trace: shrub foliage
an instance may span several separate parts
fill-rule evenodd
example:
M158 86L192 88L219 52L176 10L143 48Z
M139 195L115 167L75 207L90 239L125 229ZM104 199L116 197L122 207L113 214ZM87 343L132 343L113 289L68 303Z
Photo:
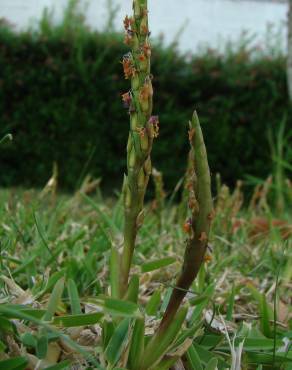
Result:
M43 18L40 31L34 32L14 33L2 24L0 31L0 136L10 132L14 135L14 142L5 144L0 153L0 185L42 186L47 180L54 161L58 163L61 186L65 189L74 189L85 172L97 176L102 176L104 185L118 183L122 180L121 172L125 170L125 146L128 130L128 119L126 111L122 109L121 94L127 90L128 83L122 79L120 57L126 50L119 35L106 33L94 33L84 26L77 28L50 25L49 18ZM209 154L209 160L212 172L220 172L224 181L230 184L248 174L264 177L271 172L272 164L267 132L275 129L283 119L290 120L289 107L286 91L285 60L280 56L271 58L263 56L254 59L244 47L223 55L209 50L201 54L187 57L178 53L174 46L166 48L156 43L153 54L153 83L156 91L154 113L159 113L161 125L160 135L153 152L153 163L159 163L168 187L173 186L184 173L188 147L186 138L187 124L194 108L200 115Z

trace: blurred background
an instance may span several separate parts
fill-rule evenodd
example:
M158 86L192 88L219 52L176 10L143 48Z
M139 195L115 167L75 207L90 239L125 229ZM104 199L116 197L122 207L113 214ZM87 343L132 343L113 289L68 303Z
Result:
M149 5L151 10L150 25L154 37L162 36L167 44L171 43L179 34L179 50L196 52L198 48L206 46L210 47L221 48L230 40L237 41L244 30L254 37L254 42L267 43L267 27L273 27L279 33L278 46L284 49L286 45L286 20L288 8L288 2L281 0L169 0L150 0ZM45 7L54 10L54 21L61 21L68 0L1 0L1 16L6 18L13 23L16 29L21 30L33 25L37 27ZM124 14L131 14L131 1L125 0L89 0L79 2L86 17L86 22L94 29L103 30L107 25L109 15L114 11L115 16L111 23L117 31L122 31L122 21Z
M286 184L291 174L291 105L289 101L287 60L288 40L288 1L278 0L149 0L150 26L152 32L155 99L154 112L160 116L160 135L154 146L153 163L163 173L167 190L173 188L184 174L188 149L187 125L194 109L198 111L205 135L212 174L220 173L224 182L233 187L238 179L244 180L247 189L263 181L272 174ZM131 14L131 0L92 0L88 1L46 0L0 0L0 137L11 132L15 140L2 144L0 152L0 186L43 187L50 178L54 162L58 165L60 186L65 191L72 191L78 187L86 174L101 178L104 189L109 190L120 186L126 163L125 149L128 132L128 116L121 103L121 94L129 89L129 83L123 79L121 57L128 51L123 42L122 27L124 15Z

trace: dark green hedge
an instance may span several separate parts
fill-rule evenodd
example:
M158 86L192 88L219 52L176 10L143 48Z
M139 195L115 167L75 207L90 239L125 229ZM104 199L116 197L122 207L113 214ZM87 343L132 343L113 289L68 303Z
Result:
M96 176L102 176L104 185L120 183L125 166L125 148L128 130L128 116L121 103L120 95L128 89L129 83L122 78L121 57L127 50L118 36L83 32L76 40L58 33L47 36L32 33L16 34L4 29L0 31L0 137L10 131L14 137L13 143L2 146L0 152L0 186L22 185L27 186L43 186L51 173L53 160L58 162L62 189L75 189L81 174L89 172ZM220 172L224 180L230 184L248 174L263 177L270 173L272 164L267 135L268 128L275 130L285 116L288 120L287 127L291 124L286 91L285 62L282 58L250 58L247 52L242 50L222 56L210 51L203 55L187 58L178 54L174 48L164 48L157 46L153 53L153 67L155 94L155 114L160 114L161 133L154 146L153 161L156 167L163 171L168 187L173 186L184 172L188 146L186 128L193 109L197 109L201 120L208 148L212 173Z

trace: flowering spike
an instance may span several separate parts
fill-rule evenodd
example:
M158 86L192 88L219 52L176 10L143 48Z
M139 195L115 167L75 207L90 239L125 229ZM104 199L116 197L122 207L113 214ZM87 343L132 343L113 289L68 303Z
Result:
M148 122L149 123L150 135L153 138L157 138L159 134L159 117L157 116L151 116Z
M122 100L124 104L125 107L128 108L129 108L132 102L132 98L130 92L129 92L122 94Z
M188 187L189 191L189 204L191 215L191 219L189 223L191 227L185 253L183 266L179 277L176 284L177 289L173 290L170 300L157 333L164 332L171 323L174 318L179 307L185 295L195 278L204 260L208 244L208 238L210 229L210 225L213 213L213 205L211 193L211 182L206 150L200 125L196 111L190 124L189 136L191 145L191 162L190 175ZM207 261L210 258L206 257Z
M121 298L126 291L128 286L128 278L137 235L137 225L141 223L137 221L143 209L144 198L151 171L151 161L150 156L153 140L158 134L158 119L152 117L152 101L153 95L152 80L152 76L150 72L150 64L151 48L149 38L147 0L133 0L133 17L126 16L124 20L125 34L125 43L131 47L131 52L125 55L122 61L125 79L131 80L131 93L122 94L122 99L125 105L129 108L130 118L130 134L129 139L132 143L128 147L127 153L128 157L127 163L128 169L127 183L128 185L125 193L125 210L124 243L121 258L121 286L120 288Z

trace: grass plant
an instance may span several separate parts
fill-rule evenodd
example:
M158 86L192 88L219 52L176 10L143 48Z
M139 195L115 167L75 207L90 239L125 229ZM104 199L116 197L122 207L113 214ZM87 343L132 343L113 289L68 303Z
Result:
M149 39L147 0L133 0L133 17L125 18L126 42L133 49L122 60L125 77L131 81L131 90L122 96L130 115L130 129L127 150L127 168L122 191L115 199L103 200L99 187L100 180L87 177L73 196L58 195L58 170L54 165L52 177L42 191L0 190L0 197L0 304L0 369L51 369L150 370L280 369L287 370L292 369L291 330L291 216L281 200L281 214L278 207L272 207L269 195L272 188L270 179L256 188L248 208L244 202L242 181L232 191L218 179L216 199L212 199L210 173L204 141L198 117L195 112L190 123L189 138L191 146L181 204L175 204L171 195L165 200L161 173L154 172L157 208L143 202L151 171L151 151L153 139L158 135L158 117L152 115L152 78L150 68L151 49ZM275 155L281 155L282 150L275 150Z

